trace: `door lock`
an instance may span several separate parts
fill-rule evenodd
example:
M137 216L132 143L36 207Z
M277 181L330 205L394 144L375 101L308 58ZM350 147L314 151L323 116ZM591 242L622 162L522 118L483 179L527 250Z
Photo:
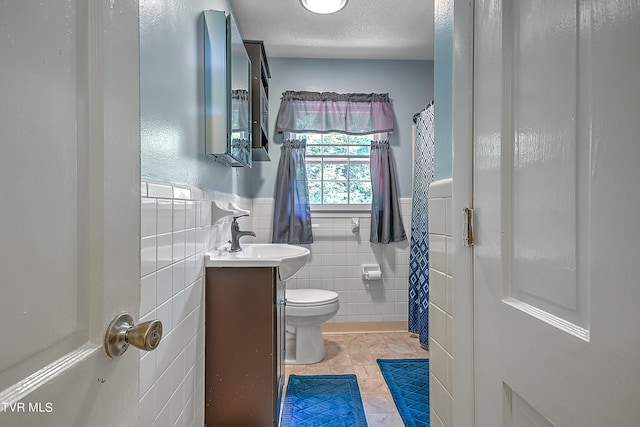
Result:
M107 329L104 342L105 350L109 357L114 358L121 356L128 348L130 344L142 350L151 351L155 349L159 344L161 340L163 330L161 322L156 320L134 325L132 316L127 313L120 313L111 323Z

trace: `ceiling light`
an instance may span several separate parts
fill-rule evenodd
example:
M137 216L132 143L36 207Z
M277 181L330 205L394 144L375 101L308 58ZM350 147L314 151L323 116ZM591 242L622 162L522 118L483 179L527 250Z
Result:
M331 14L339 11L345 7L348 1L349 0L299 0L303 7L312 12L318 14Z

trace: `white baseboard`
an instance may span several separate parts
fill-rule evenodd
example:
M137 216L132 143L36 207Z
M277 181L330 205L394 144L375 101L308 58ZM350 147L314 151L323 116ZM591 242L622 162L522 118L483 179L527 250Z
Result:
M323 333L364 333L387 332L408 332L408 326L407 321L378 321L376 322L337 322L325 323L321 325Z

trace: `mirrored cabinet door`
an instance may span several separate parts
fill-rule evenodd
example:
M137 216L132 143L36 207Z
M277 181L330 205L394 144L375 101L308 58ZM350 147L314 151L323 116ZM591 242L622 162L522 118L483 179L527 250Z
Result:
M233 17L222 11L204 11L205 50L204 54L205 78L205 141L207 154L214 156L218 161L231 166L251 167L251 111L250 107L251 93L251 64L238 28Z

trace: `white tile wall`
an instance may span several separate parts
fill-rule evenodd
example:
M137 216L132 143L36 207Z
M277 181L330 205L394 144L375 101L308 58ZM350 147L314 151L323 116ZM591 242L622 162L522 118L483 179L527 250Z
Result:
M229 222L211 224L211 201L235 201L241 208L251 210L251 217L239 219L241 228L256 231L257 239L246 238L242 241L267 242L271 240L273 199L245 199L222 193L207 193L201 190L142 182L141 197L141 285L140 321L159 319L163 322L164 336L160 345L154 352L140 352L140 426L202 426L204 422L204 251L227 241L229 237ZM309 245L312 252L308 265L286 285L292 288L318 288L334 290L340 294L341 308L333 322L350 322L406 320L409 253L409 241L383 245L368 243L370 220L365 212L360 221L360 233L350 232L351 218L315 218L313 222L321 227L314 229L315 244ZM362 280L360 269L362 263L379 263L383 273L383 280L370 282ZM411 199L401 199L401 206L406 233L410 233ZM447 301L447 292L439 298Z
M155 351L149 352L140 351L140 427L154 426L187 427L204 425L204 251L228 239L229 222L212 224L211 215L211 200L236 201L242 208L251 209L251 200L220 193L207 193L201 190L177 187L161 184L143 182L141 196L141 284L140 321L157 319L163 322L164 335L161 343Z
M448 427L453 425L453 386L452 369L453 363L452 340L452 274L452 256L453 250L451 237L452 233L452 179L447 179L432 183L429 192L430 272L429 292L430 296L429 314L430 336L430 383L431 425L436 426Z
M360 217L360 232L356 233L351 232L351 217L312 217L312 222L317 227L313 229L314 243L306 246L311 250L311 257L306 266L292 279L287 282L287 288L313 288L333 290L339 294L340 302L340 310L330 322L406 321L408 314L408 293L409 247L411 224L411 198L400 199L403 222L408 237L407 241L388 244L373 244L369 243L370 221L368 211L353 216ZM257 241L270 242L272 236L273 198L255 198L253 202L252 216L253 228L257 235ZM362 263L378 263L381 267L383 279L379 281L366 281L362 279L361 268Z

